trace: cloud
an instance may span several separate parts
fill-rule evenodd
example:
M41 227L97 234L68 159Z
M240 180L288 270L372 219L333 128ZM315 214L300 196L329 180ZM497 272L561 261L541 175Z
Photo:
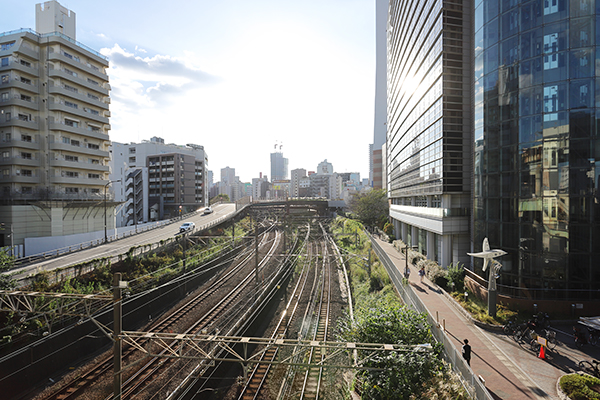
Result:
M148 52L145 49L141 48L136 45L135 49L137 52L146 53Z
M109 75L112 89L111 96L122 105L131 110L142 107L146 108L163 107L178 98L183 97L198 89L210 86L220 82L219 78L197 68L189 63L187 59L181 59L167 55L156 55L152 57L141 57L129 52L116 44L111 48L104 48L100 52L109 58ZM136 46L136 51L145 52L147 51Z

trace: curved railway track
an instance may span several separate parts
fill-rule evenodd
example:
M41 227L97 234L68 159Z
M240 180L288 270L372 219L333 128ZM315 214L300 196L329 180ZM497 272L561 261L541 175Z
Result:
M261 264L255 269L253 248L249 250L240 256L241 260L221 276L211 282L208 288L195 296L166 318L154 325L149 329L155 332L163 332L176 329L186 317L186 315L200 308L206 309L207 303L213 304L207 316L189 327L186 332L199 332L205 329L221 315L226 308L223 304L231 304L247 290L252 290L254 279L257 271L263 268L281 241L279 233L267 233L262 235L260 247L263 254ZM49 400L54 399L59 400L73 399L77 398L96 381L112 372L112 357L109 356L73 381L48 395L42 398ZM164 370L172 364L155 356L135 372L129 372L129 376L123 387L123 398L130 398L142 388L150 377ZM123 358L128 364L139 363L139 353L135 348L124 349ZM227 300L213 300L220 295ZM216 324L212 324L211 329L217 329ZM270 244L268 251L263 249ZM137 355L138 361L133 361ZM108 398L113 398L111 394Z

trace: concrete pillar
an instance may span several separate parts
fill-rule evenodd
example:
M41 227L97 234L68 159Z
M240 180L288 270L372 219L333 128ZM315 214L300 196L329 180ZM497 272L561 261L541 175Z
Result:
M435 233L428 231L427 234L427 258L430 260L435 260Z
M408 244L407 241L408 234L407 225L405 222L401 222L401 227L402 241L406 244Z
M442 241L441 251L442 253L440 257L440 265L445 268L452 263L452 235L444 235L440 237Z
M411 241L410 245L413 246L418 246L418 228L414 226L412 226L411 237Z

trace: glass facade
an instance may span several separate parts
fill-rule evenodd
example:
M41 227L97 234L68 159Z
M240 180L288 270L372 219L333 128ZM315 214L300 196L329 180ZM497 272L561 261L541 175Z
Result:
M600 267L594 267L600 256L600 202L598 189L600 185L600 89L598 49L595 44L600 44L600 0L538 0L528 1L506 0L476 0L474 17L474 124L473 245L478 252L484 239L488 237L490 245L508 252L502 259L503 269L498 281L500 293L537 298L560 299L595 299L598 295L592 292L600 287ZM476 270L480 270L481 262L475 258Z
M468 215L454 216L449 210L469 207L472 179L472 117L471 113L472 97L472 0L391 0L389 6L387 37L388 69L388 90L386 166L391 218L399 222L400 231L395 234L406 243L418 247L420 252L430 259L438 259L444 267L453 262L466 262L469 243ZM457 235L465 239L454 242L457 247L452 248L451 235Z

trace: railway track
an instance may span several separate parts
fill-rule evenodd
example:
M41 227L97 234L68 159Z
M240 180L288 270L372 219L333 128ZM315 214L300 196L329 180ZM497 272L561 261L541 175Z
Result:
M227 272L212 281L205 290L191 299L176 311L163 320L152 326L150 330L156 332L180 331L185 319L192 313L210 308L209 312L205 312L205 317L199 319L185 330L186 333L200 332L205 329L218 329L219 323L225 324L233 319L225 317L221 322L218 318L226 313L227 306L235 307L237 300L249 291L258 290L253 284L257 271L261 270L270 258L280 242L280 235L276 232L268 232L261 236L260 250L262 260L257 267L254 262L255 256L252 250L247 251L242 254L239 261ZM89 391L93 383L99 381L103 377L111 374L113 366L111 357L107 357L95 366L75 380L42 398L61 400L78 398L85 390ZM124 398L135 398L147 384L151 377L164 373L172 367L175 362L166 362L163 358L155 357L146 362L135 371L127 370L127 379L122 389ZM123 355L124 365L141 364L142 357L136 349L126 348ZM113 398L111 394L105 398ZM104 398L96 394L96 398Z

